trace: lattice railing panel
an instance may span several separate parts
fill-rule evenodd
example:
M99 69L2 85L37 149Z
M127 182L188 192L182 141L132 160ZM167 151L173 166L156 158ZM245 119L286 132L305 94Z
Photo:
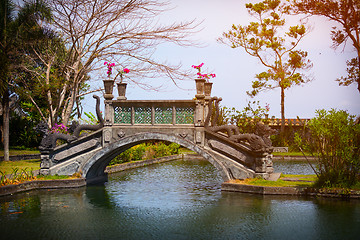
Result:
M152 109L151 107L135 107L134 110L134 123L137 124L152 124L152 119L151 115Z
M186 108L178 107L180 108L176 108L176 124L193 124L194 122L194 108L188 107L184 107Z
M172 124L173 122L173 118L172 120L173 114L173 108L171 107L155 107L155 114L154 118L155 124Z
M114 107L114 123L129 124L131 124L131 107Z

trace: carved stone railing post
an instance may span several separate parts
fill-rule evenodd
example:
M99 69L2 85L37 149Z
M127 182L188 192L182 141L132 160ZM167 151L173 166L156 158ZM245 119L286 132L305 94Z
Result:
M107 127L111 127L113 125L114 121L114 109L112 105L113 105L112 102L114 101L105 101L105 121L104 126Z
M205 109L205 97L206 96L197 94L196 97L199 99L196 101L195 118L194 124L195 128L195 131L194 142L203 146L204 144L205 137L204 135Z
M40 168L41 168L39 172L42 175L49 175L50 173L51 162L50 157L50 150L41 150L41 159Z
M108 100L104 102L105 104L105 121L103 131L103 140L102 142L103 146L109 144L112 138L112 128L111 128L114 123L114 113L113 102L112 100Z
M264 178L265 179L267 179L272 172L273 174L274 169L273 167L273 163L271 159L271 154L270 154L265 153L260 156L255 157L255 169L254 169L257 176L260 176Z
M204 117L205 103L204 99L200 99L202 100L197 100L196 103L195 116L195 120L194 122L195 126L202 127L204 126Z

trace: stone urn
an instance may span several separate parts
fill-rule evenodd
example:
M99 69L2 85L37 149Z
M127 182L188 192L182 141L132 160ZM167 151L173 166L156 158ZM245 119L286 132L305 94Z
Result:
M195 79L196 85L196 93L195 97L199 99L199 98L203 98L205 97L204 93L205 83L205 79Z
M209 97L211 96L211 92L213 83L209 82L205 82L204 85L204 89L205 97Z
M117 84L118 91L118 95L117 100L126 100L127 98L125 97L126 91L127 83L119 82Z
M104 93L104 98L107 100L112 100L114 96L113 97L113 92L114 80L103 80L104 84L105 94Z

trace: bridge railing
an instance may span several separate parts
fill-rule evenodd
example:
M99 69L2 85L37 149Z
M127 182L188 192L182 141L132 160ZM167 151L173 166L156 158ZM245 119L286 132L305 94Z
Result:
M196 121L196 100L124 100L117 101L116 100L111 102L111 119L108 120L115 125L193 125Z

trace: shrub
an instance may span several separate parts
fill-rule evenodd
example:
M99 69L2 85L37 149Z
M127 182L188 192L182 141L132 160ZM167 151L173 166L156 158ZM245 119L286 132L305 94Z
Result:
M177 154L179 153L180 145L175 143L155 142L153 143L143 143L135 146L123 152L113 159L109 164L110 165L120 164L122 163L139 160L156 158Z
M333 109L329 111L323 110L316 110L316 116L307 124L311 132L311 141L307 141L297 136L296 139L301 149L312 153L318 160L318 165L317 169L314 169L318 177L318 186L323 187L350 187L354 185L359 181L360 167L360 124L355 124L355 116L351 116L345 111Z

